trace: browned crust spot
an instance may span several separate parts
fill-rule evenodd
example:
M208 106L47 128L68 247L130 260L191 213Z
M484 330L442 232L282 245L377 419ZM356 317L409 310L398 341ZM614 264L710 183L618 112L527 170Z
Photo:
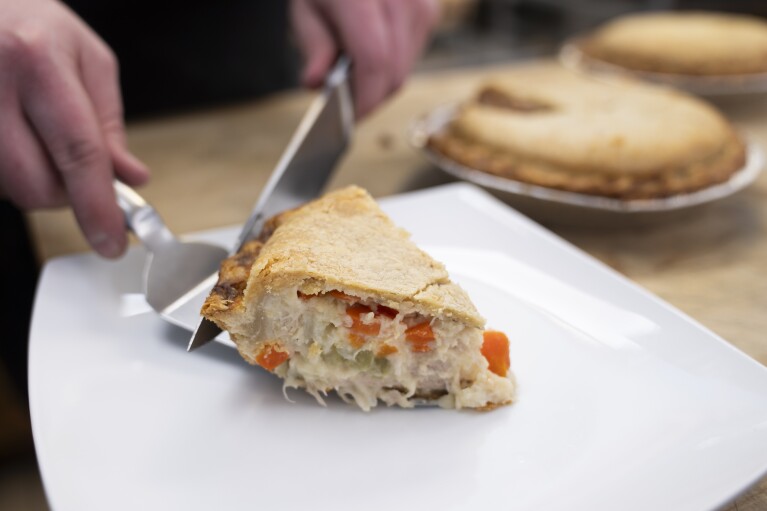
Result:
M515 111L523 113L534 113L547 112L555 110L554 106L541 100L530 98L525 98L508 94L493 87L485 87L479 93L477 99L477 103L487 106Z
M239 252L222 261L218 280L202 307L201 314L210 319L214 319L218 315L236 308L242 306L243 295L253 263L263 247L263 242L257 239L247 242Z
M201 314L207 318L215 321L221 314L230 312L244 306L243 299L245 288L247 284L252 266L259 255L264 245L283 221L294 210L288 210L266 220L258 237L247 242L237 253L222 261L218 280L206 300L201 310Z

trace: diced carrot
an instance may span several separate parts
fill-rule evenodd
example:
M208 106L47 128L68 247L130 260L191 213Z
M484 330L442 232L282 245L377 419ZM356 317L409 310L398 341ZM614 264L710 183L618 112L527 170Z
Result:
M411 347L411 351L418 353L425 353L431 351L432 347L430 343L426 341L418 340L414 340L416 341L411 340L410 343Z
M360 304L355 304L347 307L346 311L352 320L352 325L350 329L355 334L360 335L377 336L380 332L380 323L376 321L369 323L363 323L361 315L369 313L373 311L367 306Z
M392 308L387 307L382 305L377 305L377 310L376 308L375 314L384 316L390 319L394 319L398 315L398 311Z
M365 305L361 304L355 304L350 306L346 308L347 314L359 316L361 314L366 314L372 312L371 308Z
M366 340L364 337L350 332L349 335L349 341L352 346L356 349L360 348L365 344Z
M344 302L351 303L356 303L359 299L343 292L338 290L332 290L325 293L332 297Z
M435 338L433 330L429 322L425 322L413 326L407 329L405 333L406 340L411 344L411 350L415 352L429 352L432 348L431 343Z
M481 350L482 355L487 359L489 366L489 370L498 375L504 377L507 375L510 366L509 341L507 337L504 333L497 331L485 331L483 335L483 344Z
M277 343L270 343L263 346L256 357L256 362L262 367L270 371L272 371L280 365L289 359L289 353Z
M394 346L385 343L381 345L376 354L377 357L385 357L389 355L397 353L398 349Z
M407 341L423 341L427 342L432 341L436 338L435 337L433 330L429 322L424 322L413 326L407 329L405 333Z

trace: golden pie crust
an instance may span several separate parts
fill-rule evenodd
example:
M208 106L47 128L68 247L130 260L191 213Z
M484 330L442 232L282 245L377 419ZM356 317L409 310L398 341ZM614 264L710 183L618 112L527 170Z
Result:
M657 13L628 15L614 20L597 29L594 34L579 43L579 48L588 56L632 70L647 72L703 76L747 75L757 73L767 73L767 21L753 16L703 12L663 12Z
M338 289L358 297L373 297L382 305L399 308L403 302L417 304L426 315L456 319L477 328L484 327L484 321L465 292L451 281L444 267L410 241L408 233L394 225L365 190L352 186L329 194L299 208L281 213L268 221L257 239L251 240L237 253L224 261L219 272L219 279L202 308L201 314L224 327L227 320L242 314L247 304L276 289L294 284L304 294L317 294ZM387 257L373 256L383 250L387 253Z
M552 66L528 66L488 80L472 100L461 106L456 116L444 130L430 137L428 145L431 149L465 166L498 176L536 185L568 191L628 200L660 198L695 191L725 181L745 164L746 152L745 145L728 121L709 104L681 92L626 80L605 83Z

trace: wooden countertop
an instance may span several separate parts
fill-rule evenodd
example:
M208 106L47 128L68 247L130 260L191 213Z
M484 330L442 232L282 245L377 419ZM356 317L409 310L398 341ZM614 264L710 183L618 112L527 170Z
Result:
M763 364L767 363L767 173L763 173L753 186L733 197L707 206L681 218L670 218L648 224L619 226L546 224L555 232L673 304ZM249 103L135 123L129 126L129 145L153 170L152 182L140 191L155 206L175 233L185 233L243 222L312 96L304 92L289 92ZM367 188L375 196L384 196L451 181L427 163L405 140L409 120L439 105L468 96L485 74L503 69L485 67L415 76L399 95L358 128L353 147L331 182L332 188L354 183ZM88 249L69 211L46 211L29 214L30 223L41 259ZM718 105L746 135L767 149L767 97L721 100ZM739 511L767 509L767 478L726 509Z

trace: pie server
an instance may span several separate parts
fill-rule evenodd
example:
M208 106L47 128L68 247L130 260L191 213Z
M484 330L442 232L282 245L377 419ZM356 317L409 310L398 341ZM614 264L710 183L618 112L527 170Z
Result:
M183 326L173 315L179 298L198 286L200 282L219 268L220 262L229 253L225 248L211 244L179 240L165 225L157 211L132 189L119 181L113 181L114 188L118 204L125 215L126 223L143 244L148 252L143 275L143 289L146 300L154 310L170 322Z
M236 244L230 254L238 252L246 242L259 234L266 220L283 211L294 208L319 196L332 172L347 148L354 126L354 114L349 84L350 60L345 56L341 56L328 76L323 91L310 106L271 175L252 212L241 231ZM214 323L202 317L188 345L188 351L198 348L216 337L221 331ZM199 286L194 294L207 293L217 279L217 272ZM194 306L198 318L200 301L191 300Z

